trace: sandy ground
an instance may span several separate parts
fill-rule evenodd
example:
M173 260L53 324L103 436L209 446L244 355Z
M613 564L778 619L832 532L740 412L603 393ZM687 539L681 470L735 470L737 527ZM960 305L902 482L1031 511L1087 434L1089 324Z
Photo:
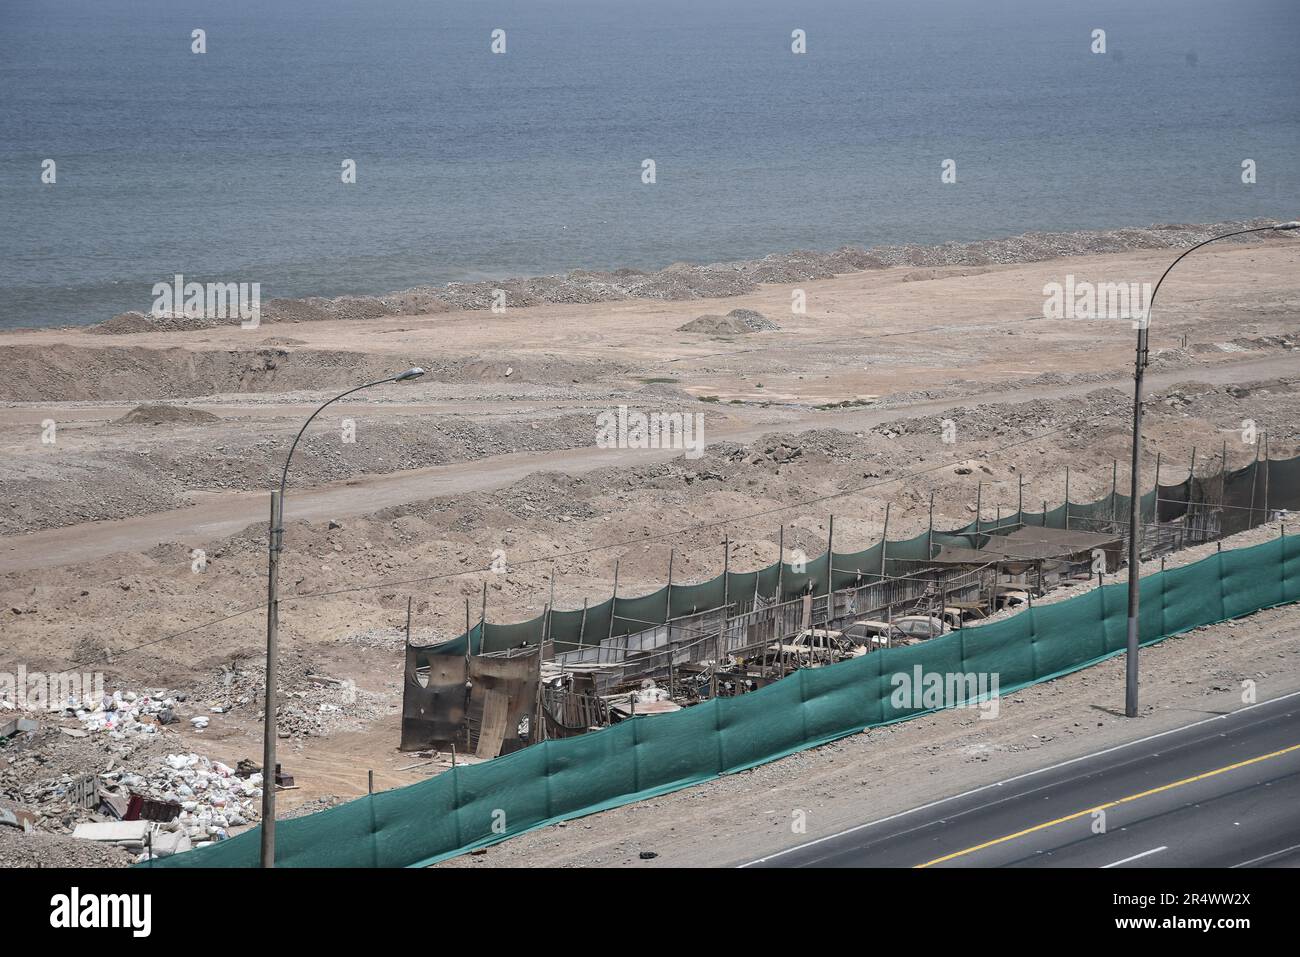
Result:
M380 787L399 786L442 769L397 750L402 635L409 596L417 640L455 635L487 586L489 620L516 621L541 613L553 577L560 608L609 596L616 559L624 595L662 586L671 550L676 581L699 581L721 571L723 535L732 539L731 568L743 571L775 560L777 529L784 524L787 547L820 553L834 512L837 550L865 547L880 538L885 503L891 503L890 538L922 531L932 490L937 528L966 524L981 483L985 518L1014 509L1022 477L1027 508L1061 502L1067 464L1075 502L1109 493L1113 460L1126 458L1133 329L1127 321L1043 320L1043 284L1065 280L1152 281L1172 257L1162 249L983 267L896 267L760 288L725 300L621 301L294 323L104 337L76 329L0 334L0 620L4 662L43 670L97 666L115 687L187 690L182 717L209 714L208 729L166 730L156 750L192 750L230 762L260 754L259 663L264 627L266 494L305 415L337 389L420 362L432 371L416 383L382 387L330 410L310 429L293 462L282 578L281 647L293 662L281 685L299 714L287 717L282 761L300 786L280 797L286 810L364 793L368 768ZM1257 245L1206 250L1162 292L1152 332L1153 361L1144 466L1149 477L1159 452L1166 481L1185 474L1195 445L1199 473L1246 464L1256 453L1240 434L1245 418L1267 431L1274 458L1300 452L1299 250L1278 237ZM594 449L594 416L621 403L640 410L702 412L709 449L699 460L654 450ZM754 308L782 328L722 338L675 331L692 318ZM69 743L68 767L101 768L114 748ZM333 702L307 672L355 681L356 700ZM144 401L175 408L159 426L118 421ZM1030 720L995 722L1009 734L1032 733ZM790 312L795 287L807 293L807 314ZM507 573L487 572L494 550L505 552ZM954 420L956 443L942 442L942 419ZM342 419L354 420L356 442L342 442ZM53 419L57 441L40 441Z

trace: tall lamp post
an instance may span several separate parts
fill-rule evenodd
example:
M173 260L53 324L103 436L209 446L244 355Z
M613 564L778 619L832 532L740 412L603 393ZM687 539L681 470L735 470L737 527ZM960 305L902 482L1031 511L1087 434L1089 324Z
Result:
M1152 308L1161 285L1171 270L1189 254L1213 242L1250 233L1270 231L1284 231L1300 229L1300 220L1228 232L1199 243L1182 252L1164 271L1154 288L1144 316L1138 327L1134 379L1133 427L1131 457L1131 487L1128 582L1125 715L1136 718L1138 711L1138 687L1139 623L1141 504L1139 465L1144 370L1148 364L1148 331ZM1156 493L1158 517L1158 488Z
M422 368L414 367L400 374L358 386L338 395L319 406L305 422L292 443L285 462L279 489L272 491L269 539L268 579L267 648L265 669L263 783L261 834L261 865L265 868L275 867L276 694L278 655L278 572L283 533L283 504L290 461L298 443L311 421L329 405L358 391L387 383L411 380L426 374Z

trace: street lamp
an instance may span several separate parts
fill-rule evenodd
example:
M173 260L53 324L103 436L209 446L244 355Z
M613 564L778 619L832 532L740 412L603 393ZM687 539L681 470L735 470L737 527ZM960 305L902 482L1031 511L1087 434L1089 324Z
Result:
M298 443L311 421L329 405L353 393L378 385L415 379L425 374L425 369L414 367L400 374L352 388L320 405L305 422L295 438L287 455L278 491L272 490L270 529L268 543L268 592L266 682L264 694L264 729L263 788L261 834L261 866L267 868L275 867L275 789L276 743L275 702L277 679L278 603L278 572L283 532L283 503L290 461Z
M1128 598L1125 713L1127 717L1136 717L1138 712L1139 595L1140 589L1139 565L1140 557L1141 514L1139 463L1142 413L1143 375L1148 362L1148 330L1152 309L1161 284L1172 269L1192 252L1213 242L1250 233L1269 231L1286 231L1300 229L1300 220L1240 230L1210 238L1187 249L1176 258L1163 273L1154 288L1144 316L1138 325L1134 379L1133 427L1131 457L1131 490L1128 571ZM1158 518L1158 487L1156 493Z

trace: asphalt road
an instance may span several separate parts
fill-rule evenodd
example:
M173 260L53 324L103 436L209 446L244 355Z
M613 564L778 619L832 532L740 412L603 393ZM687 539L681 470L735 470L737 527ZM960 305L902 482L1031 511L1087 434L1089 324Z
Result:
M743 866L789 867L1300 867L1300 694L1296 693L1002 781L778 852Z

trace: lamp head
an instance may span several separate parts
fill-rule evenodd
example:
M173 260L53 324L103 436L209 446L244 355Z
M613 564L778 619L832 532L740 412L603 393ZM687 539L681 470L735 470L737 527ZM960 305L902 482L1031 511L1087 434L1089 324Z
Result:
M414 367L396 376L394 380L399 382L419 378L425 374L425 370L420 367Z
M1271 228L1276 231L1287 231L1300 229L1300 221L1290 221L1276 224Z

